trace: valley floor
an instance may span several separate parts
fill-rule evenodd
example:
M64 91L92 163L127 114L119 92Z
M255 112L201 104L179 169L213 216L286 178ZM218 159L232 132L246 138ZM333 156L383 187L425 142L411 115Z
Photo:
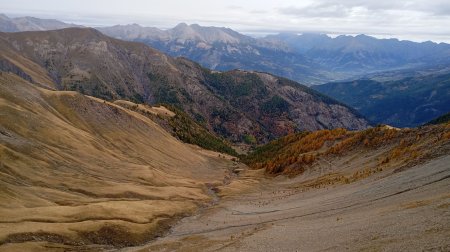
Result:
M265 174L263 169L253 170L237 162L231 157L180 142L147 116L118 105L74 92L51 91L37 87L15 75L0 73L0 210L0 251L216 251L343 251L396 251L427 250L450 251L450 124L400 130L387 127L379 127L360 132L349 132L341 130L315 132L294 141L283 150L285 159L295 157L297 162L313 155L316 161L305 166L298 166L299 176L289 178L282 175L276 177ZM280 157L271 145L268 152L275 160ZM302 149L302 154L292 151Z
M170 234L144 246L122 249L125 251L304 251L450 251L450 154L399 172L387 171L350 184L308 189L304 185L308 179L308 175L302 175L292 179L280 177L269 180L261 176L257 189L250 193L225 199L218 204L192 217L185 218L171 230ZM247 177L259 177L256 171L247 171L242 176L243 180Z

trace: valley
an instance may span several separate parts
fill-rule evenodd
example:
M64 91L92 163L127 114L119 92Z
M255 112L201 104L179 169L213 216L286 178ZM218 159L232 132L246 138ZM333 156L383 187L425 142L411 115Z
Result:
M297 167L280 171L284 176L267 176L272 172L269 168L242 171L234 184L247 183L249 178L259 181L245 194L229 195L229 187L219 187L222 200L217 204L191 217L186 218L176 225L167 236L146 245L120 250L125 251L264 251L373 251L386 250L390 251L423 249L428 250L446 251L450 246L448 241L450 216L448 211L450 196L448 189L450 181L449 153L450 149L450 129L448 124L412 130L401 130L383 127L350 134L365 136L357 141L341 135L333 140L329 138L312 153L318 156L312 163ZM270 150L270 155L276 157L279 150L286 160L290 159L287 148L306 139L307 135L280 145L278 140L260 148ZM396 155L410 137L415 137L414 144L405 144L414 148ZM320 143L323 134L314 132L308 135ZM358 146L358 142L362 143L365 147ZM352 148L342 148L349 144ZM330 149L334 154L328 155ZM384 144L376 144L379 140ZM341 148L340 152L333 151Z
M305 187L312 174L300 176L294 179L284 178L268 181L262 181L257 191L249 194L225 200L204 213L184 219L174 227L169 235L145 246L121 250L122 251L165 251L169 250L184 251L343 251L409 251L418 249L446 251L450 246L447 238L450 234L449 226L450 216L448 212L450 197L448 190L450 171L448 165L450 160L447 156L426 164L413 167L401 173L391 174L380 174L365 180L342 186L324 185L311 189Z
M450 71L445 65L431 69L420 69L413 71L388 72L383 74L375 74L362 79L343 82L337 82L314 86L313 88L342 102L351 106L366 117L370 121L374 124L388 124L397 127L414 127L419 126L447 112L450 105L450 101L447 96L450 92Z
M410 249L416 247L445 250L450 246L445 238L448 234L449 180L450 127L448 123L402 130L384 126L357 132L341 129L292 134L259 147L241 163L231 156L206 150L180 142L147 116L126 108L123 101L112 103L70 91L53 91L35 86L14 74L2 72L0 76L1 100L1 160L0 251L31 251L97 251L112 250L131 251L266 250L313 250ZM174 113L163 107L143 108L162 117L173 117ZM275 169L269 164L280 162L289 162ZM301 152L292 152L299 143Z
M80 25L48 18L0 14L0 252L45 251L437 251L450 251L450 87L450 44L378 38L365 35L327 34L323 32L288 32L267 30L264 36L252 37L227 28L183 23L173 26L177 19L169 15L164 29L137 25L93 25L95 17L89 17ZM343 14L373 12L372 6L343 9L344 3L330 6ZM279 6L271 12L290 16L290 22L304 9ZM244 11L240 6L229 6L221 11L236 13ZM313 11L323 11L324 4L316 3ZM146 9L158 9L167 2L161 2ZM126 16L108 16L116 22ZM91 1L88 7L99 6L97 1ZM107 12L96 17L105 21Z

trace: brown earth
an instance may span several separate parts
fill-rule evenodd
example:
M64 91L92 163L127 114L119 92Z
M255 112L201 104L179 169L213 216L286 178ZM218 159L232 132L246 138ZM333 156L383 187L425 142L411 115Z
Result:
M283 176L267 179L261 170L244 172L243 177L248 176L259 181L252 186L252 192L232 197L225 196L223 201L201 213L184 219L171 230L170 234L146 245L120 250L127 251L449 251L450 247L450 168L450 157L447 145L447 152L427 161L400 171L393 169L387 169L348 183L329 183L328 178L350 174L357 170L362 171L360 163L368 160L363 154L346 163L349 170L342 170L340 165L311 170L293 178Z
M117 247L141 244L161 235L179 218L194 213L199 207L212 203L211 188L224 183L224 178L238 165L222 154L206 151L194 146L181 143L145 116L100 99L87 97L75 92L51 91L37 87L12 74L0 73L0 250L11 250L15 248L45 249L48 243L56 243L80 249L91 244L101 244Z
M233 251L344 251L449 250L450 222L449 208L450 200L450 142L449 125L430 126L419 129L374 129L375 136L389 136L384 143L361 141L364 147L357 145L343 145L334 152L326 151L340 141L330 141L316 151L322 155L300 173L288 173L278 176L269 175L263 170L249 170L246 166L233 161L232 157L181 143L146 116L109 102L68 91L52 91L38 87L13 74L0 73L0 251L100 251L121 249L125 251L210 251L214 250ZM346 132L349 139L359 133ZM395 158L385 159L388 154ZM414 143L406 145L412 138Z

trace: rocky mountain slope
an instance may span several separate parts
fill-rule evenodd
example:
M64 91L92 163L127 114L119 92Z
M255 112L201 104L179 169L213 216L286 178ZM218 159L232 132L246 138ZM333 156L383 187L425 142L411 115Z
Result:
M444 69L441 71L438 70L414 75L407 77L400 74L400 79L396 79L394 75L371 76L374 79L366 79L344 82L330 83L313 87L317 90L353 107L374 123L383 123L399 127L411 127L421 125L447 112L450 107L450 71Z
M109 36L125 40L143 42L174 57L185 57L201 64L201 65L214 70L231 70L235 69L263 71L295 80L306 83L313 83L317 84L329 79L327 72L322 70L319 65L315 64L309 59L299 54L295 53L281 43L273 43L269 41L256 39L239 33L228 28L216 27L206 27L195 24L189 25L182 23L167 31L151 27L143 27L136 24L130 25L119 25L110 27L96 28L103 33Z
M71 90L109 100L126 99L140 103L167 103L180 107L198 122L204 123L210 131L222 136L233 142L262 142L298 130L311 130L341 127L352 129L361 129L367 127L367 121L351 109L313 90L292 81L265 73L242 71L217 72L206 69L193 62L183 58L174 59L141 43L127 42L108 37L93 29L69 28L61 30L42 32L0 33L0 44L1 70L15 73L36 84L59 90Z
M122 39L143 42L173 56L184 56L212 69L223 70L229 70L234 68L255 70L268 72L309 84L318 84L331 80L351 78L358 75L394 69L406 69L415 67L449 63L450 45L444 43L401 41L394 39L377 39L367 35L350 36L344 35L332 38L324 34L295 34L283 33L255 39L226 28L181 24L167 31L135 25L121 25L98 29L105 34Z

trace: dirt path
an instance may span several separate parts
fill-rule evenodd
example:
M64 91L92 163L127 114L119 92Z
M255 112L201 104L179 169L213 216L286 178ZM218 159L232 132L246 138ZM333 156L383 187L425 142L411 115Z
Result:
M183 219L178 225L174 227L169 235L145 246L123 249L127 251L255 251L384 251L406 251L427 250L450 251L450 162L450 156L448 155L398 173L388 172L380 176L370 178L346 185L339 185L305 191L301 188L302 180L301 176L295 179L278 178L260 185L261 191L227 199L198 215Z

